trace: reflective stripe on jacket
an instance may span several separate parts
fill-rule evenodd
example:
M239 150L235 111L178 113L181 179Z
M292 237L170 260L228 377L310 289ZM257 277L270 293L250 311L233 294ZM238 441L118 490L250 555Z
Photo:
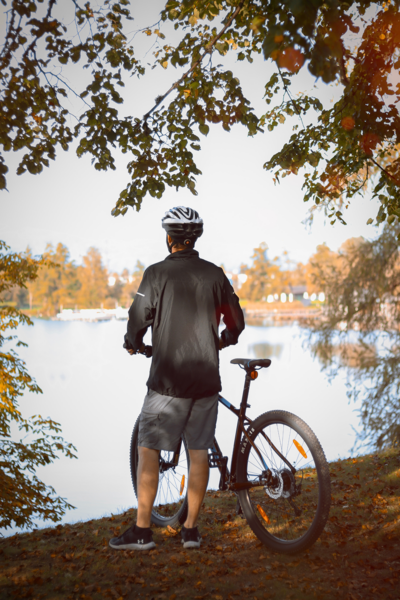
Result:
M221 390L219 370L219 337L218 330L221 314L226 327L220 334L226 346L235 344L244 328L244 319L238 298L222 269L212 263L199 258L198 252L194 250L182 250L171 254L163 261L150 266L146 270L130 310L126 338L135 352L139 349L147 329L152 328L153 357L147 386L158 393L183 398L197 398L210 396Z

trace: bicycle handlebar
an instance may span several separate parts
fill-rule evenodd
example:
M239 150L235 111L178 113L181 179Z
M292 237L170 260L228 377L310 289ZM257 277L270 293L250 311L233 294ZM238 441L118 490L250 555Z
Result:
M148 345L144 345L143 342L140 348L139 348L135 354L142 354L149 358L152 356L152 346ZM123 347L124 349L129 350L133 348L126 342L124 342Z

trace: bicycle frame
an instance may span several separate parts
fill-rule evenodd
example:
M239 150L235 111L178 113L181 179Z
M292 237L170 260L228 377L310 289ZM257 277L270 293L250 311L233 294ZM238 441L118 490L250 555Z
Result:
M236 482L237 463L240 447L242 454L249 442L259 457L263 465L265 470L263 474L267 481L272 477L271 472L262 455L252 440L250 436L254 430L246 430L245 425L251 426L253 422L250 418L246 416L246 410L249 406L248 401L250 386L252 380L250 372L246 370L245 380L241 403L239 409L234 406L219 393L218 399L220 403L234 413L238 419L232 452L230 471L227 466L227 457L223 457L222 452L216 438L214 438L214 443L209 456L209 461L212 466L217 466L221 474L220 487L221 490L229 489L232 491L237 491L265 485L265 481L259 483L253 482ZM265 439L274 451L285 463L290 469L293 474L296 473L296 469L290 463L279 451L265 433L261 432Z

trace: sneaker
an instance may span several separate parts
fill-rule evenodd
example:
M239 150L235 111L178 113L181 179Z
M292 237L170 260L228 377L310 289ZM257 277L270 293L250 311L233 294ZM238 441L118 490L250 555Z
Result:
M181 530L181 533L183 548L187 549L188 548L200 548L200 543L202 539L198 531L197 527L192 528L188 529L183 526Z
M133 525L122 534L120 536L113 538L109 541L109 546L114 549L129 550L150 550L156 546L152 538L152 532L150 528L140 528L135 525Z

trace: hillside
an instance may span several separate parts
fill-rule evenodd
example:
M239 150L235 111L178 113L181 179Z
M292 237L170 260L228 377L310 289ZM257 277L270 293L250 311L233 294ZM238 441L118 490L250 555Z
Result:
M235 515L235 497L232 493L207 492L199 526L204 539L200 551L182 551L179 533L172 529L155 529L156 549L143 553L113 551L108 546L108 540L128 526L135 517L135 510L97 520L44 529L0 540L0 599L5 600L15 598L89 600L162 599L231 600L244 598L253 600L274 599L342 598L352 600L372 598L386 600L400 598L400 454L399 449L331 463L332 491L332 506L329 522L321 538L310 550L291 558L272 553L258 541L243 519Z

